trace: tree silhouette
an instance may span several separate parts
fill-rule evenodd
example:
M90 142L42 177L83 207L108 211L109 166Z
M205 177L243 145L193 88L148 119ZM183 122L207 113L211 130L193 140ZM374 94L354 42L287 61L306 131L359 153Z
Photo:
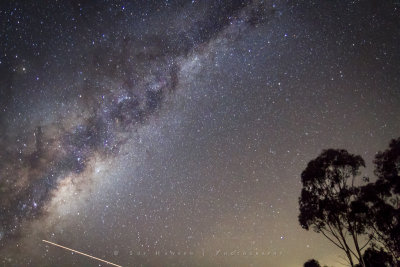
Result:
M359 207L364 205L364 209L368 209L369 218L366 222L369 233L372 238L375 245L383 248L393 256L399 266L400 250L400 138L391 141L389 147L386 151L378 153L375 158L375 173L378 178L375 182L362 187L362 197L359 202Z
M321 267L318 261L314 259L312 259L308 260L308 261L304 263L304 267Z
M323 151L317 158L309 162L306 168L301 174L301 178L303 186L299 201L300 209L299 220L300 224L304 229L309 230L311 226L315 232L321 233L329 240L339 248L345 252L350 265L354 266L353 256L362 266L366 266L363 260L361 251L367 244L360 246L359 241L359 236L365 232L365 221L359 216L360 212L354 212L354 208L358 208L351 204L360 197L360 188L355 186L355 179L360 173L359 169L365 166L365 162L360 156L351 154L344 150L329 149Z
M387 253L382 249L381 250L377 250L373 248L368 248L364 253L363 258L366 267L390 267L394 266L394 263L391 255ZM357 263L356 267L361 267Z

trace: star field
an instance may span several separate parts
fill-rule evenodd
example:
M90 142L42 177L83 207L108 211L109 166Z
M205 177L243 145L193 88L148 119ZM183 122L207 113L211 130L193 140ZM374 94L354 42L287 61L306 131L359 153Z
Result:
M99 262L44 244L41 240L46 239L124 266L301 266L307 259L315 257L323 264L337 267L339 251L317 234L303 230L298 223L298 199L301 187L300 174L308 162L326 148L344 148L363 157L367 164L366 173L370 173L375 152L386 148L389 141L400 134L400 92L399 88L400 60L400 5L395 1L290 1L95 1L7 2L0 5L0 259L5 266L99 266Z

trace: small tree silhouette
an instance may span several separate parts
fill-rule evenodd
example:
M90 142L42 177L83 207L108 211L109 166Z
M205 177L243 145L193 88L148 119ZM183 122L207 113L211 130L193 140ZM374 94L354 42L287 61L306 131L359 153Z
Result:
M312 259L308 260L308 261L304 263L304 267L320 267L320 265L318 261L314 259Z

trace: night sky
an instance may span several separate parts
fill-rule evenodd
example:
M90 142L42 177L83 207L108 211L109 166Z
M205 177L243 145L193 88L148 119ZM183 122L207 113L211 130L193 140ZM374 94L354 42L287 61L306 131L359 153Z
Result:
M300 175L307 163L327 148L343 148L364 158L367 164L366 173L371 173L375 153L387 148L390 140L400 135L400 3L395 0L345 1L133 1L1 1L0 11L0 264L11 266L106 266L98 261L43 243L43 239L125 266L301 266L307 259L315 258L322 264L339 266L341 252L320 235L301 228L298 222L298 200L301 188Z

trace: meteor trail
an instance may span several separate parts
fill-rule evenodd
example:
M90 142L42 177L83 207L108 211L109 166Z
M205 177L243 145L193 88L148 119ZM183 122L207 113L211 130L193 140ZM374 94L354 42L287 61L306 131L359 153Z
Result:
M123 267L122 266L112 263L96 257L86 254L82 252L77 251L61 245L45 240L42 240L43 242L48 243L54 246L55 246L71 251L85 256L91 258L108 264L111 265L119 267Z

